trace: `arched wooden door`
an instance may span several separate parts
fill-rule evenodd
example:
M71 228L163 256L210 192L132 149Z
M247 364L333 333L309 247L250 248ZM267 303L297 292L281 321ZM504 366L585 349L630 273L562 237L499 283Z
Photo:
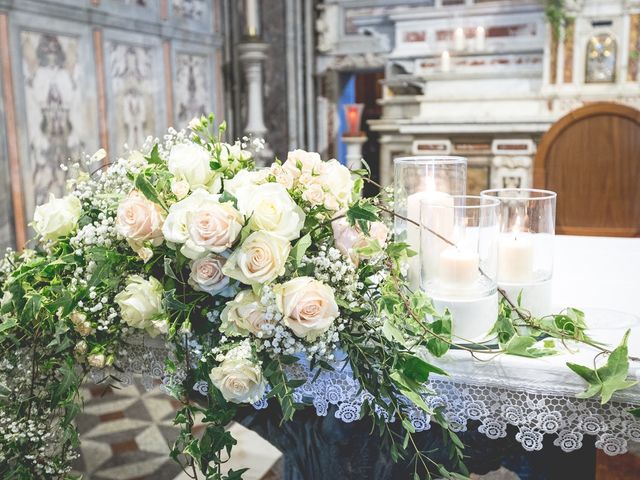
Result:
M557 233L577 235L640 236L640 111L615 103L599 102L577 109L556 122L543 137L538 147L534 169L534 183L536 187L549 189L557 192Z

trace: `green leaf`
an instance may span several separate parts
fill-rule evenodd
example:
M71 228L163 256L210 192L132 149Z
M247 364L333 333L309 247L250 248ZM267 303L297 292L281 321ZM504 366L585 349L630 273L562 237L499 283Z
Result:
M401 331L396 327L395 327L390 319L386 319L383 324L382 328L382 332L385 337L389 340L393 340L401 345L405 345L405 339Z
M361 203L352 205L347 211L346 215L348 220L351 225L355 225L358 220L362 220L370 222L379 220L376 207L370 204L361 202Z
M164 260L164 272L167 276L176 280L176 281L180 281L176 275L172 267L172 261L170 257L165 257Z
M11 317L6 319L0 323L0 333L6 332L7 331L11 329L17 325L17 322L15 318Z
M229 202L232 203L235 208L237 208L237 199L234 195L227 191L224 191L220 196L218 201L221 203Z
M164 163L159 154L158 149L158 144L155 144L152 149L149 155L146 159L149 164L160 164Z
M550 355L554 355L558 352L554 349L540 348L534 346L537 342L536 337L515 335L507 342L508 343L504 346L506 353L514 355L532 358L537 358Z
M441 375L447 375L446 372L438 367L427 362L414 355L403 355L402 372L408 378L419 383L423 383L427 381L430 373L435 373Z
M586 381L588 384L586 391L577 394L577 398L588 398L600 394L602 404L607 403L616 391L622 390L637 384L637 381L631 381L627 380L629 366L628 349L627 344L630 331L628 330L625 334L620 345L610 354L605 365L597 369L592 369L588 367L568 362L567 366Z
M161 206L166 210L168 209L160 197L156 189L149 181L143 173L137 175L135 181L135 185L136 189L140 191L147 199Z
M311 245L312 241L311 236L307 233L296 242L291 251L290 256L294 260L296 267L299 266L307 250Z
M635 417L640 418L640 407L636 408L632 408L628 410L628 414L629 413Z

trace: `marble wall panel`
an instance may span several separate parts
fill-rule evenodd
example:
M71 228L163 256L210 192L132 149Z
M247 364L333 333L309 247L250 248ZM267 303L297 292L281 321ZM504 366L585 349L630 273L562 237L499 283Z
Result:
M45 17L29 17L16 15L12 18L13 62L14 86L16 90L16 111L20 144L20 159L27 219L31 218L35 205L45 202L50 194L60 195L64 192L65 174L59 165L79 160L85 152L91 154L97 147L97 105L93 54L90 29L85 25L59 21L50 24Z
M185 52L177 52L175 56L174 77L174 108L175 124L179 126L186 125L193 117L207 114L213 110L213 104L212 99L213 95L211 62L207 56Z
M161 135L166 127L164 108L165 103L162 59L159 40L153 37L133 35L115 31L107 31L105 35L105 72L107 87L109 130L111 150L116 155L129 148L135 149L143 144L148 135Z

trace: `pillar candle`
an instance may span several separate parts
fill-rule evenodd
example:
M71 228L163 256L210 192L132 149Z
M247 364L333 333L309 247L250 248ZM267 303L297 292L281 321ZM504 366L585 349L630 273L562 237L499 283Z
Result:
M246 0L245 6L246 8L246 23L247 33L251 36L256 36L258 31L258 0Z
M453 246L449 246L442 251L439 256L438 277L445 287L462 290L474 288L479 277L479 257L478 253L457 248Z
M475 49L478 51L483 51L485 48L485 36L486 36L484 27L480 26L479 25L476 29L475 40Z
M456 51L460 51L464 50L465 44L465 37L464 30L460 27L459 27L455 29L454 34L454 47Z
M502 234L499 240L498 259L498 282L513 283L529 283L533 282L533 243L531 233L513 232L511 233Z
M444 72L449 72L450 70L450 56L449 52L445 50L445 51L442 52L441 57L441 71Z
M410 258L409 273L409 282L412 288L417 288L420 284L421 268L425 268L427 272L434 272L437 268L437 260L441 251L446 247L446 243L430 234L421 239L420 227L408 221L407 228L407 241L412 249L419 254ZM440 206L453 207L453 198L446 192L436 191L432 177L425 190L409 195L407 199L407 217L421 224L421 207L424 202L434 207ZM448 236L453 228L453 209L433 208L422 214L423 218L428 218L428 226L441 235Z

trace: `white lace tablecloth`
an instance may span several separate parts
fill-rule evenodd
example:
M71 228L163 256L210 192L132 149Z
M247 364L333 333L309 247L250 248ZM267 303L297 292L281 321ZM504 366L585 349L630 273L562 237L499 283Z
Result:
M564 366L566 360L587 364L593 353L585 350L577 353L539 359L504 356L485 362L473 359L464 351L452 351L437 362L451 374L447 377L434 376L429 384L437 394L424 398L430 407L445 406L444 413L455 431L465 431L470 427L469 420L478 421L478 430L492 440L507 436L507 425L516 427L515 439L528 451L542 450L544 435L555 435L554 444L566 452L581 449L584 435L595 435L595 446L609 455L617 455L627 452L629 442L640 442L640 420L631 415L627 410L640 406L640 387L636 386L622 392L606 405L602 405L595 399L576 399L575 394L585 389L582 381ZM334 417L348 423L359 420L362 405L370 399L369 393L360 390L359 384L348 367L331 371L324 371L312 382L314 376L304 364L296 364L288 374L293 378L306 378L307 382L295 391L296 401L311 404L319 416L328 415L330 405L335 406ZM149 388L157 387L159 379L164 384L182 381L181 372L167 377L164 372L165 359L173 355L161 341L140 337L131 340L118 365L124 372L112 369L93 371L93 381L99 381L107 375L112 375L125 384L131 383L135 375L141 375L145 386ZM429 430L430 416L416 408L409 410L409 417L417 431ZM206 395L207 387L206 381L194 385L194 390ZM268 400L264 399L253 405L257 409L266 408ZM639 378L637 368L631 376Z
M621 392L604 406L596 399L578 399L574 396L585 388L585 383L565 366L566 361L588 365L592 364L594 351L582 346L578 351L537 359L502 355L489 361L476 360L463 351L451 351L444 358L434 361L451 375L447 377L431 377L431 387L438 395L425 397L427 404L433 407L444 405L446 415L455 430L464 431L470 428L469 420L479 421L479 431L491 439L506 437L509 424L516 427L515 439L528 451L542 450L544 435L555 435L554 444L566 452L581 449L585 435L596 436L596 447L611 455L626 453L629 442L640 442L640 420L632 416L627 410L640 406L640 385ZM554 276L554 298L557 305L585 306L620 310L640 314L640 303L637 299L638 275L640 268L640 239L616 239L581 237L558 237L556 243L556 270ZM368 400L368 392L360 392L359 385L348 368L331 372L324 371L312 384L313 375L302 365L296 365L290 375L309 380L296 391L297 400L311 403L319 416L328 415L330 404L336 407L334 415L346 423L359 419L362 405ZM172 354L161 341L141 337L130 342L119 361L124 373L115 370L94 372L94 379L98 380L109 373L126 383L131 382L134 374L141 374L146 385L150 388L160 379L165 383L182 381L180 371L172 376L164 376L165 359ZM587 322L601 328L599 332L617 340L622 337L625 328L639 324L613 312L587 310ZM431 418L415 408L409 413L416 430L428 430ZM630 353L640 356L640 327L635 326L630 339ZM640 363L632 362L629 376L640 379ZM193 388L206 394L207 384L203 382ZM258 409L266 407L266 399L254 405Z

